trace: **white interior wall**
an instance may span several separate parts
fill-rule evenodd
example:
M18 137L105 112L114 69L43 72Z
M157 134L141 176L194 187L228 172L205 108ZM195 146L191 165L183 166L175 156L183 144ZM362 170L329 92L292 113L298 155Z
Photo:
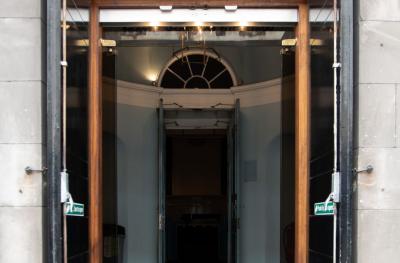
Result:
M157 150L157 113L155 108L151 107L144 107L117 103L117 180L118 224L125 227L126 233L123 258L125 262L130 262L153 263L157 262L158 207Z
M240 168L241 185L240 190L241 194L240 215L240 244L239 248L240 262L265 263L276 263L280 262L280 173L281 132L280 121L281 106L280 101L252 107L246 107L241 109L240 118Z

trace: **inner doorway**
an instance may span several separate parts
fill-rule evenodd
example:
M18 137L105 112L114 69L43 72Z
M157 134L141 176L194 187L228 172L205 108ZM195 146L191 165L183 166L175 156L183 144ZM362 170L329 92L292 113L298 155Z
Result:
M228 208L227 195L226 138L226 134L214 134L212 130L205 133L192 130L179 135L175 133L167 134L166 168L167 172L166 207L166 255L168 263L183 262L227 262L227 234Z
M236 104L237 110L183 109L164 111L161 103L159 108L160 132L159 154L160 160L160 217L161 221L160 230L159 250L161 255L161 262L175 263L186 262L213 262L217 263L236 262L237 225L238 217L238 210L236 203L238 196L238 191L235 187L238 175L236 171L238 138L236 129L238 118L234 117L238 114L239 100Z

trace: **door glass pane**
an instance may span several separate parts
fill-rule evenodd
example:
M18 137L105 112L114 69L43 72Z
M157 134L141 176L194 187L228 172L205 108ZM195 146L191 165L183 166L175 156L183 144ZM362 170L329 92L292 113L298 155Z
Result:
M88 38L88 26L87 21L82 21L79 16L72 18L69 16L68 20L67 41L67 117L67 171L69 175L69 190L75 202L84 204L85 208L85 213L83 217L67 217L67 228L68 262L73 263L87 262L88 258L88 209L89 205L88 194L88 157L87 144L88 140L87 133L88 122L87 113L87 98L88 42L80 40ZM75 13L88 11L83 7L78 10L72 1L67 1L67 5L70 13Z
M325 22L321 23L311 23L312 28L311 35L312 39L311 54L311 145L310 180L310 247L309 253L310 261L328 263L333 262L333 216L313 216L313 210L314 204L318 202L324 202L331 191L331 187L333 168L334 147L333 136L333 109L334 105L333 72L333 25L331 21L333 9L329 9L332 10L324 15L321 11L320 16Z
M283 243L283 238L293 238L291 231L285 236L284 231L293 224L293 183L292 170L286 173L286 178L282 178L282 162L291 163L294 158L282 150L283 85L287 79L291 80L288 90L293 83L293 59L286 63L282 54L282 39L293 38L293 27L287 25L280 27L257 26L246 29L230 25L199 28L178 26L142 27L138 25L104 27L104 38L115 41L114 45L103 49L103 85L107 85L103 107L104 121L104 167L109 177L103 191L107 194L104 215L111 224L117 226L113 233L114 237L119 237L119 229L123 229L124 239L119 258L120 262L159 262L160 251L165 251L165 262L171 263L186 262L209 262L228 263L228 247L231 251L231 262L273 263L284 262L292 250ZM165 184L160 191L159 164L159 149L165 149ZM159 218L160 193L163 189L165 193L165 218ZM161 98L166 112L163 124L159 124L158 107ZM162 125L165 130L165 148L160 148L159 129ZM240 99L239 122L235 120L234 108L236 99ZM159 225L166 229L165 241L159 239ZM285 116L290 119L293 113L289 106L285 111ZM291 141L287 140L288 149L293 146ZM231 124L238 125L229 131ZM159 243L163 246L159 252Z

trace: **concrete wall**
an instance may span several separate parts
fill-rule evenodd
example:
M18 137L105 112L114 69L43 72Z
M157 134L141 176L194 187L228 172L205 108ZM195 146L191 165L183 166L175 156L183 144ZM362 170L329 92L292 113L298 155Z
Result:
M42 93L44 85L42 66L42 40L44 23L41 0L20 0L8 1L0 1L0 142L0 161L1 165L0 182L0 262L24 263L29 262L42 262L42 178L42 174L26 175L24 169L28 165L35 168L42 168L42 162Z
M358 51L358 59L359 75L356 92L356 163L360 169L369 164L374 166L373 174L359 173L357 180L357 196L355 209L356 221L356 242L357 262L364 263L387 262L398 262L398 249L400 245L400 178L399 174L400 164L400 49L400 2L396 0L359 0L358 33L359 42Z

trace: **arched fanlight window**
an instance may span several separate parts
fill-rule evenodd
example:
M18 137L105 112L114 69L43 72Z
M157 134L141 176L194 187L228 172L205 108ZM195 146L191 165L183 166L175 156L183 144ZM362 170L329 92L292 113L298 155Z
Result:
M182 89L227 89L238 85L237 79L233 69L226 60L220 57L215 51L208 49L184 49L186 50L176 52L172 58L168 62L160 74L157 82L157 86L165 88Z

